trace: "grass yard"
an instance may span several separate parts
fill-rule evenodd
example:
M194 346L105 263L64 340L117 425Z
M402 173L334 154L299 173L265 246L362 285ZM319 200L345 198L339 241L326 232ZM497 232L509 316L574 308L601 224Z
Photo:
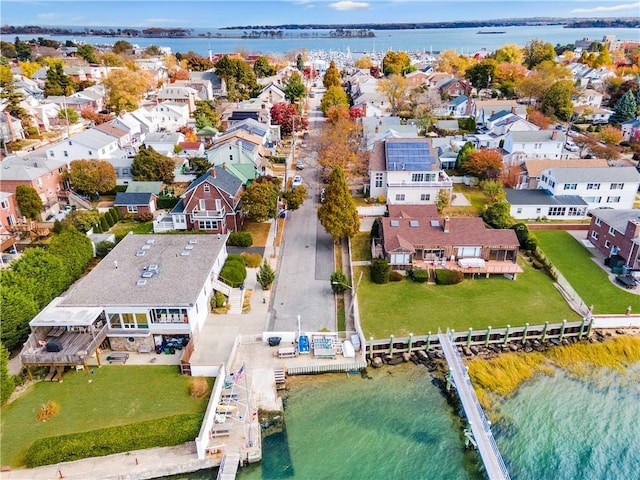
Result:
M565 231L534 231L535 235L538 239L540 247L546 255L573 287L587 305L594 305L594 314L624 314L628 306L632 307L633 313L640 313L640 296L628 292L609 281L607 273L593 261L591 252Z
M269 230L271 226L271 222L257 222L253 220L246 220L241 230L245 232L251 233L253 240L253 246L261 247L265 247L267 242Z
M109 231L109 233L113 233L118 240L124 238L130 231L136 234L144 234L153 233L153 222L124 221L118 221Z
M554 286L550 278L542 270L536 270L520 261L525 273L519 274L516 282L500 276L472 280L467 278L461 284L445 286L413 282L409 279L380 285L371 282L368 267L358 267L364 271L363 279L358 291L361 322L365 337L385 338L392 334L398 337L410 334L423 335L429 331L436 333L439 327L444 331L448 327L460 332L469 328L484 329L488 326L496 327L523 325L527 322L531 324L556 323L563 320L574 321L579 318L568 306Z
M487 198L479 187L475 186L469 186L462 184L454 184L453 194L463 194L467 198L474 208L478 215L483 211L484 207L487 203Z
M208 397L197 401L190 397L188 385L189 377L180 375L176 366L104 366L100 368L93 368L92 383L88 383L85 372L66 371L63 383L47 382L38 382L19 398L1 409L1 427L3 440L0 449L0 464L15 467L24 466L24 455L33 441L42 438L151 420L177 414L204 413ZM59 402L60 410L57 416L43 423L36 421L36 413L40 406L49 401Z
M371 238L370 232L359 232L351 239L352 259L354 261L366 261L371 260L371 242L370 238Z

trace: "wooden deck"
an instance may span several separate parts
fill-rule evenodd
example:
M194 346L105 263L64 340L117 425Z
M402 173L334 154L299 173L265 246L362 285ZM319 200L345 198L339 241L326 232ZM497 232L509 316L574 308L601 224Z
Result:
M434 262L428 261L413 261L414 268L423 269L444 268L448 270L454 270L461 271L465 274L498 275L508 274L511 275L515 275L523 272L522 268L516 263L509 261L501 261L489 260L485 262L484 267L460 267L456 261L446 261L443 268L442 262L438 262L434 268Z

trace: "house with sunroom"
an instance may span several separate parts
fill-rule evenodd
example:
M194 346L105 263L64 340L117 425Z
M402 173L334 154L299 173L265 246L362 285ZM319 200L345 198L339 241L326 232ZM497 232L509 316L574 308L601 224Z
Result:
M623 209L619 210L601 209L593 209L591 213L591 221L587 234L588 240L606 256L618 255L625 260L625 264L633 270L640 270L640 209Z
M226 235L130 235L124 237L101 262L60 297L56 298L30 322L31 333L20 354L23 365L27 367L47 366L61 373L66 366L84 365L100 346L107 342L110 350L126 352L147 352L171 339L180 338L184 344L194 342L191 348L197 351L197 339L205 323L209 310L210 299L216 289L227 287L218 283L218 276L227 257ZM201 365L191 370L194 375L216 375L216 365Z
M508 189L506 192L506 199L510 206L510 215L514 218L520 220L532 220L546 218L553 220L581 220L586 218L589 206L587 202L577 195L553 195L548 190L530 189Z
M370 157L369 170L370 178L369 193L372 198L385 197L387 204L435 204L441 191L450 196L453 188L452 180L448 176L441 168L437 150L427 138L389 138L375 143Z
M582 198L588 205L588 211L597 208L628 209L633 208L636 194L640 185L640 174L635 167L597 167L593 168L549 168L542 171L538 185L539 189L547 190L553 195L576 195Z

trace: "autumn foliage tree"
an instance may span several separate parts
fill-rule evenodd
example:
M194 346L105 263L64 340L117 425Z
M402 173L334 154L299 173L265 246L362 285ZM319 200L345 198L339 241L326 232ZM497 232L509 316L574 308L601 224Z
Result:
M330 86L327 90L323 96L320 105L320 109L325 115L330 107L335 106L349 107L349 101L346 93L341 87L337 86Z
M341 75L334 61L332 60L323 78L323 86L328 89L331 87L340 87L342 83Z
M318 138L318 163L326 169L333 170L339 166L345 174L351 177L364 172L365 159L360 152L360 142L361 134L359 126L350 116L346 107L331 107L328 111L328 119Z
M153 83L150 73L146 71L135 71L124 68L111 71L103 81L106 92L106 105L116 112L123 110L131 111L136 110L144 95Z
M99 125L106 122L110 121L114 118L112 114L106 114L97 112L96 110L89 106L87 106L82 108L80 113L81 117L91 122L95 125Z
M116 184L116 174L113 165L107 161L92 159L90 160L77 160L71 161L69 177L72 184L79 190L90 194L97 193L103 193L112 190Z
M473 175L481 179L488 180L494 180L500 178L503 168L502 157L499 150L495 149L479 149L470 153L468 158L464 164L464 169L466 173Z
M550 120L542 112L535 110L531 110L527 116L527 120L531 123L539 127L543 130L547 130L550 124Z
M274 104L270 111L272 124L279 125L283 136L291 135L293 133L294 121L295 118L295 129L298 131L306 129L308 125L308 120L304 117L298 117L297 107L295 105L285 102Z

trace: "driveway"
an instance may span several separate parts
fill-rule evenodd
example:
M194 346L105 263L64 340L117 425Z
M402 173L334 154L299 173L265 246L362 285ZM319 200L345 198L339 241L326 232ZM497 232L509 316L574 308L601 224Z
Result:
M325 120L316 109L321 99L317 96L310 100L309 128L310 136L306 147L297 150L296 159L302 159L306 167L299 173L309 194L301 208L293 212L288 212L288 217L277 275L277 282L271 305L269 327L269 331L290 331L297 330L297 316L301 315L301 330L306 331L318 331L324 328L333 331L336 327L334 299L330 284L330 276L334 270L333 243L332 239L324 230L317 219L317 210L321 186L318 182L320 177L317 162L317 154L312 147L319 123Z

